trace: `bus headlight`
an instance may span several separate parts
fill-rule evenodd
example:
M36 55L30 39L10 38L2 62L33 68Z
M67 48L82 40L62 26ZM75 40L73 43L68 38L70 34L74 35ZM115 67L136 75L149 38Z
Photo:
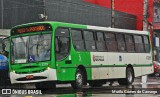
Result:
M47 67L47 70L51 69L49 68L51 67Z
M15 73L14 69L12 72Z

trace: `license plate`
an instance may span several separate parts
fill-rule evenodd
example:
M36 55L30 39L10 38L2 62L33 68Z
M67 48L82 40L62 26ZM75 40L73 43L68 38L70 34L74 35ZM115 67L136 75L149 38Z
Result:
M28 75L27 77L26 75L26 79L33 79L35 77L32 75Z

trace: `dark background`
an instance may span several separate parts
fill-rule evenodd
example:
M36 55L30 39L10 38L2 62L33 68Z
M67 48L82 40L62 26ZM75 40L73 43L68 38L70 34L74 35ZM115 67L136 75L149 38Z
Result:
M88 3L85 2L81 0L3 0L3 15L2 12L2 0L0 0L0 29L9 29L14 26L17 25L26 23L44 21L39 18L38 14L44 14L44 12L47 16L47 21L56 21L73 23L82 24L99 26L110 27L111 25L111 9L102 7ZM117 11L115 11L115 27L118 28L131 29L135 30L136 28L136 16L121 12ZM3 17L3 28L2 25L2 15Z

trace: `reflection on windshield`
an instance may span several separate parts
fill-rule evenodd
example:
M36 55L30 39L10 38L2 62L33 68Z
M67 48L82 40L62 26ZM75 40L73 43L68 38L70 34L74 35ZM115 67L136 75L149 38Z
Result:
M30 36L20 37L12 39L12 54L11 52L12 56L12 60L14 60L14 63L24 63L28 62L45 61L50 60L50 56L51 40L51 34L39 34L41 35L36 35Z
M13 41L14 45L13 49L13 53L12 53L14 56L15 63L26 63L27 59L26 56L27 58L27 51L26 53L27 47L26 48L27 41L29 37L28 36L26 37L22 37L14 38Z
M32 36L30 37L29 50L29 60L30 62L35 61L43 61L50 60L50 55L51 41L51 36L50 34L47 34L43 35L38 35Z

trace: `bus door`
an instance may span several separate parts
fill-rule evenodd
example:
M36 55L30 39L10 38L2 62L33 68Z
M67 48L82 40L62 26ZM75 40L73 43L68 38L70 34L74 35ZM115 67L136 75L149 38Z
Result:
M70 44L70 36L69 29L65 28L58 28L56 29L55 38L55 58L56 62L55 60L56 64L55 62L57 68L57 72L58 80L70 80L67 78L71 78L66 76L67 75L71 75L70 73L72 72L68 69L71 69L68 67L71 67L72 63L70 52L71 47Z

